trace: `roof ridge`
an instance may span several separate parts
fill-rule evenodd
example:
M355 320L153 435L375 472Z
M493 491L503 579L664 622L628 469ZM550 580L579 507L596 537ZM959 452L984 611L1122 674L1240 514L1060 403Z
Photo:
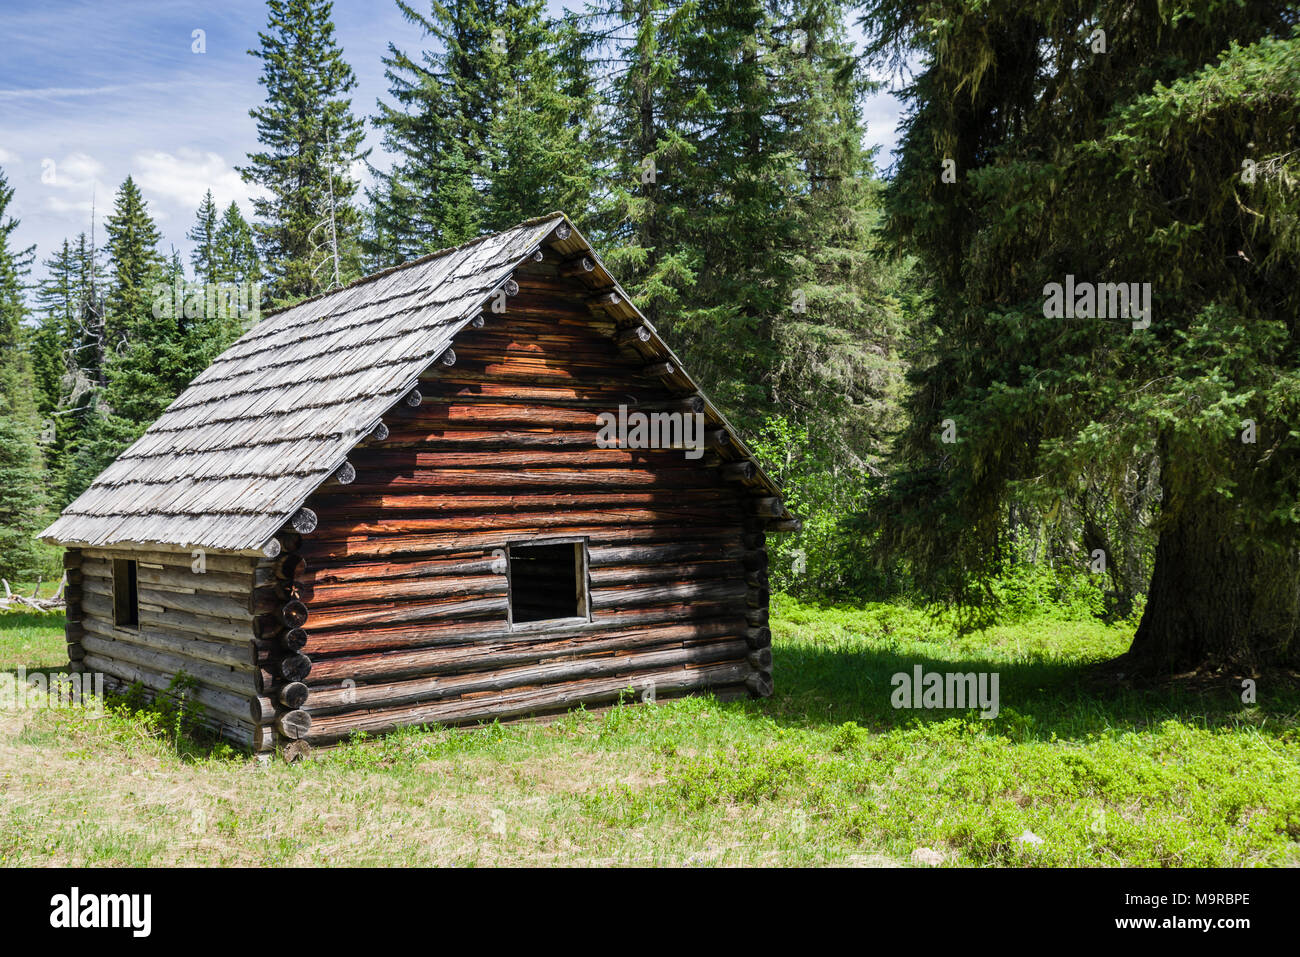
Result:
M462 250L490 239L523 229L539 225L551 219L559 217L569 221L568 215L561 211L554 211L547 214L523 221L505 229L490 233L486 233L455 246L447 247L361 277L339 288L325 291L263 314L261 321L277 316L291 309L332 296L406 269L417 266Z

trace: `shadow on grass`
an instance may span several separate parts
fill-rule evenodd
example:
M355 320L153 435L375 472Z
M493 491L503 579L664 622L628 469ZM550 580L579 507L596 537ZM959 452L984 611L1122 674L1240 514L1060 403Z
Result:
M773 646L775 693L770 700L748 703L782 725L804 727L833 726L852 721L871 731L881 732L963 716L979 719L979 710L893 708L894 674L911 675L918 664L925 673L998 673L998 716L987 721L991 731L1019 740L1078 739L1106 731L1143 731L1172 718L1209 729L1251 728L1274 736L1295 736L1300 725L1300 684L1284 676L1258 679L1256 704L1243 704L1241 682L1227 679L1215 684L1184 685L1176 682L1143 690L1098 682L1098 662L1050 661L1009 662L991 657L932 657L880 649L823 647L802 643L794 647L780 644Z

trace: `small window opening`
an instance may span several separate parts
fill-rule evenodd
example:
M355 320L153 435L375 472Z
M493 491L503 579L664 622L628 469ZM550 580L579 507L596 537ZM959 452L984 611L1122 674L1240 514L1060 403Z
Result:
M128 627L137 627L139 623L139 605L136 561L132 560L114 559L112 572L114 607L114 622L117 626Z
M517 544L509 546L509 592L510 622L514 624L560 619L589 618L589 606L587 588L587 553L585 540L565 542L534 544Z

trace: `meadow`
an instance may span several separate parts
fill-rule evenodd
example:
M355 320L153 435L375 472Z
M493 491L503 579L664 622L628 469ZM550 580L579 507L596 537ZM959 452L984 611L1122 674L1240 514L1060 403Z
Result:
M49 708L0 710L0 863L11 866L334 865L991 866L1300 866L1300 695L1293 681L1260 679L1254 704L1243 702L1240 682L1202 680L1141 689L1098 673L1096 664L1121 654L1132 638L1132 623L1105 624L1087 615L1038 614L963 632L950 617L899 604L821 607L782 597L773 606L774 695L770 700L722 702L702 697L573 712L555 719L462 729L421 729L319 751L301 762L263 761L189 734L177 717L120 701L102 712ZM998 673L1001 707L992 720L964 711L894 709L890 678L919 664L927 671ZM60 615L11 613L0 617L0 670L60 669L65 663Z

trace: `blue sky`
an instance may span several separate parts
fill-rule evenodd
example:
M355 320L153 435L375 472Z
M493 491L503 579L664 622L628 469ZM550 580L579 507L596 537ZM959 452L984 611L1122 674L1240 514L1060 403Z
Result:
M248 55L267 19L262 0L195 2L44 0L26 4L0 0L0 163L16 192L10 212L22 221L15 238L18 249L36 243L38 259L48 256L62 240L88 228L93 197L99 238L116 189L129 173L136 179L163 234L163 251L174 245L188 259L191 244L184 238L205 190L211 188L220 206L236 200L251 219L250 190L234 169L257 144L255 125L247 110L261 102L260 62ZM386 95L381 58L390 40L406 51L418 48L421 33L404 20L391 0L334 0L337 36L359 82L353 93L353 111L369 118L377 99ZM887 166L900 106L890 94L872 97L863 110L869 141L883 148L877 163ZM367 141L377 166L386 166L375 132L367 125ZM205 53L192 52L194 30L204 30ZM549 0L555 12L566 4Z

